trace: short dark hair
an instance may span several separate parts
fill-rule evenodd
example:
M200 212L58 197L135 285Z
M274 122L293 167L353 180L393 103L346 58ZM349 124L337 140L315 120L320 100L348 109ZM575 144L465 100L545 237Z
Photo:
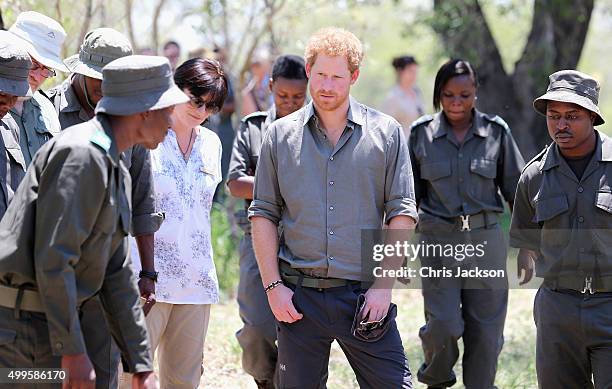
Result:
M418 65L418 63L414 57L409 55L403 55L405 56L400 56L393 58L392 62L392 66L397 70L401 70L405 68L405 67L413 64Z
M181 48L177 41L171 40L165 43L163 47L163 50L167 49L168 47L172 45L176 46L180 51Z
M282 55L275 60L272 70L272 80L276 82L276 79L280 77L288 79L301 80L307 80L305 69L305 62L303 58L299 56L295 55Z
M211 106L217 113L222 107L228 92L228 80L219 62L212 59L193 58L186 61L175 70L174 79L177 86L182 89L186 89L195 97L205 96L207 105Z
M433 97L433 105L436 110L440 110L440 97L442 89L451 78L464 75L469 75L472 79L476 88L478 86L476 73L471 64L467 61L460 59L451 59L443 64L438 71L435 78Z

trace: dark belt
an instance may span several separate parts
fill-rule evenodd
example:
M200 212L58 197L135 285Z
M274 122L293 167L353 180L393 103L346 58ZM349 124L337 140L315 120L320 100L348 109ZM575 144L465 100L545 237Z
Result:
M601 280L594 279L591 277L560 277L556 279L544 279L543 285L550 289L562 292L566 291L566 292L570 291L581 294L599 294L603 293L612 295L612 288L608 285L603 285L602 287L603 282L597 282Z
M491 212L481 212L481 213L470 215L462 215L458 216L455 220L459 231L469 231L473 229L484 228L498 224L498 214Z
M0 285L0 306L8 308L17 308L21 310L36 312L45 312L38 292L21 288L16 288L4 285Z
M293 285L300 285L304 287L319 289L324 289L345 286L353 281L343 279L333 278L320 278L307 275L293 268L285 261L280 261L279 266L282 280Z

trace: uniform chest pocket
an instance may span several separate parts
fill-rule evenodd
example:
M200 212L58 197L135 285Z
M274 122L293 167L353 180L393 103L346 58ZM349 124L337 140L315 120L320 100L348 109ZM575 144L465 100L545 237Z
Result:
M497 165L495 160L482 158L476 158L471 160L470 165L470 171L486 178L492 179L496 177L497 173Z
M544 199L537 199L535 202L535 222L539 223L543 222L548 221L559 215L568 211L569 207L566 195L557 195L552 197L548 197Z
M450 161L441 161L435 162L425 163L420 166L420 170L421 178L426 180L433 181L446 177L451 176L451 168Z
M596 195L596 207L608 213L612 213L612 194L611 192L603 191L599 191Z

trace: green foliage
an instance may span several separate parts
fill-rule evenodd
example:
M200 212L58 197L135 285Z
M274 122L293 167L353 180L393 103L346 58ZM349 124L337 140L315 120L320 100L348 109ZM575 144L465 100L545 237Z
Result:
M227 207L215 203L211 212L211 230L213 251L213 255L218 277L220 289L224 297L233 297L238 282L239 272L239 264L238 247L239 237L234 235Z

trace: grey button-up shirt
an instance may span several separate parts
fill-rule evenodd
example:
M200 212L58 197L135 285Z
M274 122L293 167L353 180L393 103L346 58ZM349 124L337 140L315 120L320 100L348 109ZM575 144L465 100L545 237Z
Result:
M0 121L0 216L1 220L19 184L24 177L26 168L25 161L18 143L18 138L19 128L9 112Z
M541 256L536 262L536 276L554 280L560 277L576 277L595 276L594 287L599 288L604 280L608 288L612 288L612 206L612 139L604 134L597 131L597 144L595 152L579 181L554 143L528 163L521 176L518 184L510 232L510 246L540 251Z
M392 218L399 215L409 216L417 220L416 208L409 155L401 126L392 118L357 102L351 98L347 126L334 148L318 125L312 102L296 112L272 123L264 136L255 179L254 199L249 209L249 218L256 216L264 217L277 224L282 220L284 244L280 245L279 258L298 268L326 269L328 277L361 280L361 229L379 229Z
M13 287L23 287L38 291L45 311L52 349L55 355L84 353L86 349L79 321L78 308L83 302L99 292L105 309L110 316L109 325L116 341L123 352L130 372L147 371L152 370L144 320L135 283L135 277L125 255L112 255L119 250L126 252L126 237L130 223L130 176L119 156L111 128L105 116L99 115L93 119L66 131L46 144L36 156L0 224L0 283Z
M513 200L519 176L525 163L506 123L497 116L490 116L474 110L473 124L460 145L453 134L452 129L442 113L423 117L413 124L410 139L410 152L414 175L416 197L420 212L440 218L455 218L461 215L473 215L484 211L491 212L503 212L503 204L499 192L508 203Z
M61 127L53 106L49 100L40 91L36 91L32 98L24 101L21 114L14 108L10 110L11 114L20 128L19 137L19 144L27 166L30 164L34 155L45 143L60 132Z
M135 236L154 233L158 230L163 220L163 214L155 210L155 196L151 166L151 160L150 151L141 145L136 145L122 153L122 158L132 177L132 234ZM62 83L48 91L47 95L53 102L62 130L89 120L87 113L81 105L72 87L69 78Z

